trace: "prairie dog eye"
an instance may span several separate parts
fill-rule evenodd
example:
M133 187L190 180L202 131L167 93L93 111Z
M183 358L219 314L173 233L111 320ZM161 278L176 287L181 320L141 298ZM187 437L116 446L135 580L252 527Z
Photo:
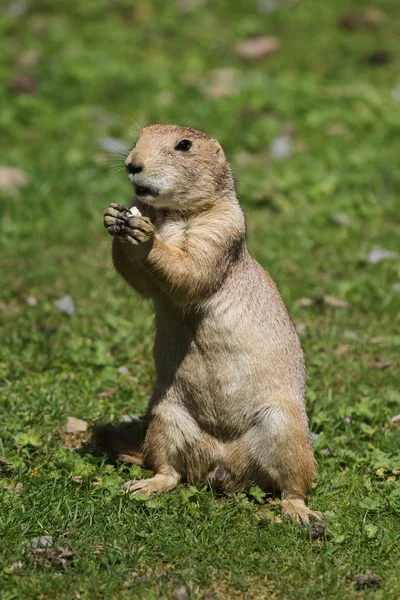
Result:
M192 146L192 142L191 141L187 139L183 139L175 146L175 150L181 151L184 152L188 151Z

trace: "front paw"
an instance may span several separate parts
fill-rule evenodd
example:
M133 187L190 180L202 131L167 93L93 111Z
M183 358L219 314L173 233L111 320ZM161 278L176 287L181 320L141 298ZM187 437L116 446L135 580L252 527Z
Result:
M143 216L137 211L128 208L120 204L112 203L104 213L104 225L109 233L114 237L118 237L136 245L149 241L153 235L154 231L154 227L149 218Z
M129 209L122 205L116 203L112 203L103 214L103 223L110 235L117 236L122 235L125 229L128 224L128 219Z

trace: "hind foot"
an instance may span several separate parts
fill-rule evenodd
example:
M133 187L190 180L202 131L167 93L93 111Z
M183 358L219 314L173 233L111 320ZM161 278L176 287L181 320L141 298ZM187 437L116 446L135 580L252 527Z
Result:
M179 476L177 475L156 474L154 477L142 480L132 480L123 484L122 488L126 493L141 494L149 495L155 493L160 493L169 491L176 487L179 481Z
M290 519L300 524L308 524L310 521L310 519L319 521L323 518L323 514L319 511L313 511L306 506L304 500L300 499L283 499L281 502L282 511L285 518Z

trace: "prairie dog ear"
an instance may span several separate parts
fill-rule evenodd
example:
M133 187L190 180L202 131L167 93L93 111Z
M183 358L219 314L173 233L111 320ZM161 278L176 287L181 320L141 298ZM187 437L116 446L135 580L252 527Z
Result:
M216 155L219 160L225 160L225 155L223 150L220 144L216 139L212 138L211 141L212 145L215 150Z

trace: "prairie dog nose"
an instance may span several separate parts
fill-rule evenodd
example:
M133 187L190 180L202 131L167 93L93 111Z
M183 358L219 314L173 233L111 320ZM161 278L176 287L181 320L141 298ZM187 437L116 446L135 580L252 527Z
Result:
M139 173L143 170L144 167L143 164L139 163L131 162L127 162L125 165L128 173L133 175Z

